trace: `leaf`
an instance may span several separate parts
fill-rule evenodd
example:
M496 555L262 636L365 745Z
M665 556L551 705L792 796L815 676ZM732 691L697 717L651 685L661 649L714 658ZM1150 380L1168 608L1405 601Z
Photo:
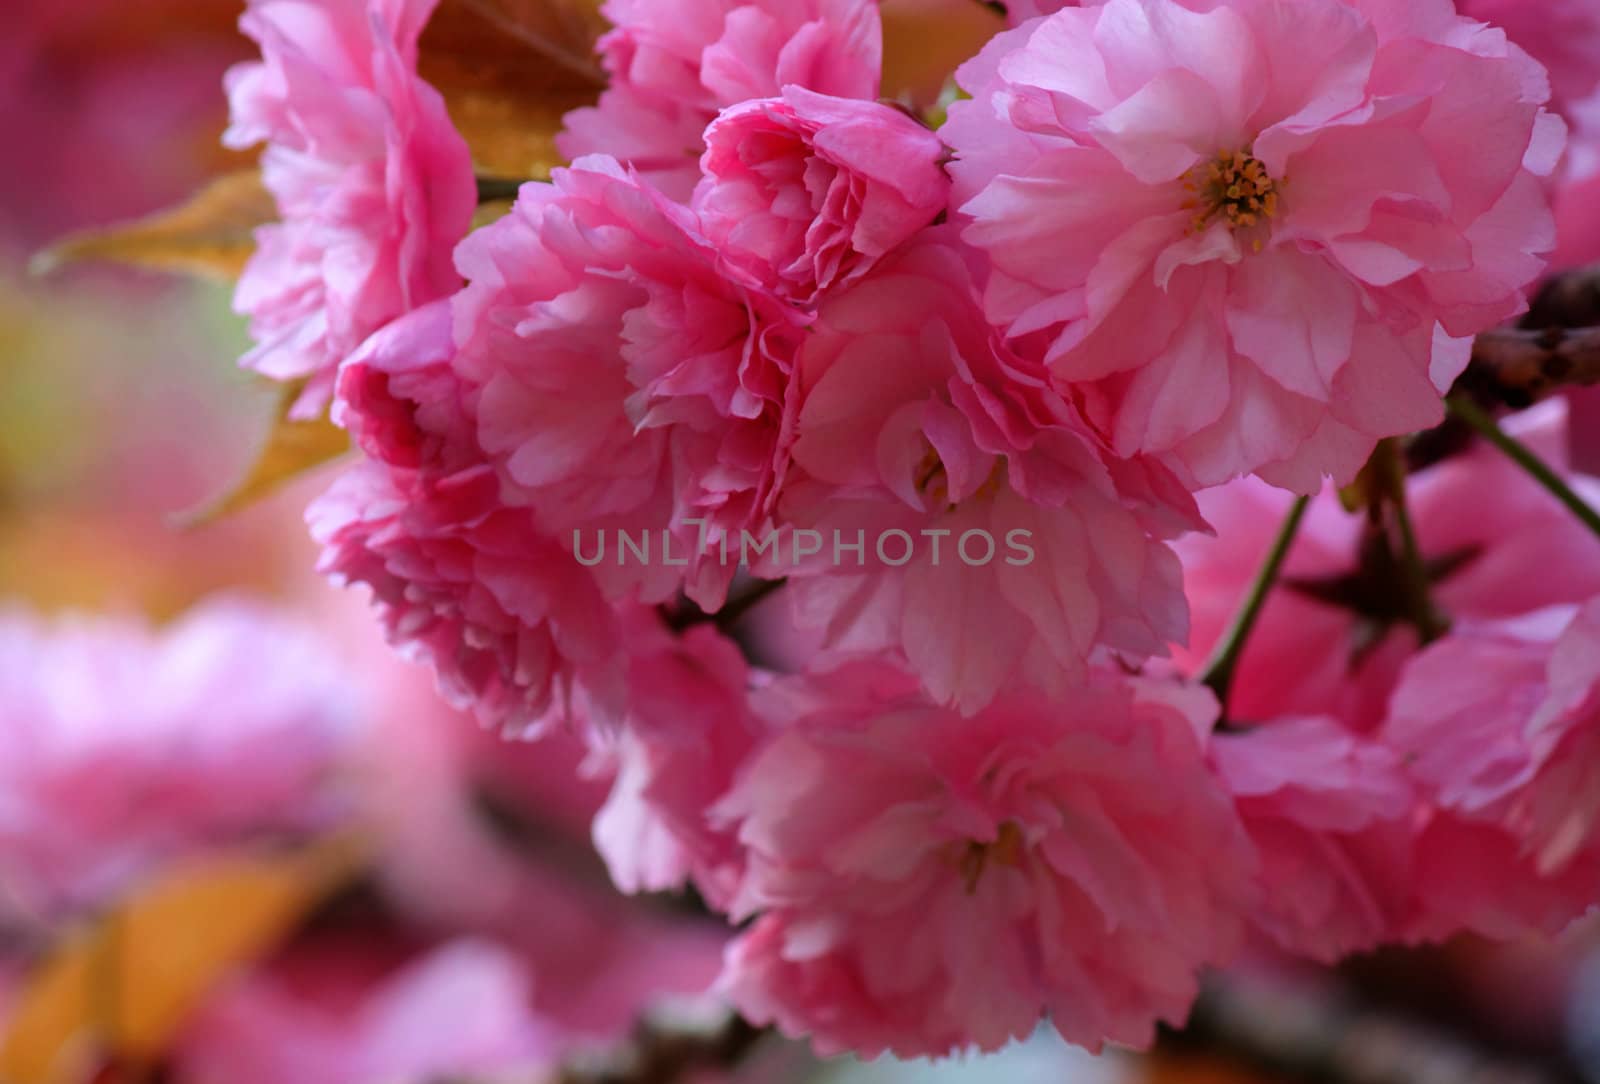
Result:
M25 983L0 1046L0 1079L9 1084L64 1084L84 1078L86 1071L105 1059L145 1065L159 1060L191 1014L219 982L240 967L261 958L294 930L307 913L358 869L356 849L342 838L297 854L223 857L182 868L155 882L97 924L64 938Z
M898 100L921 110L934 106L958 65L976 55L993 35L1006 27L1003 15L976 0L883 0L880 6L884 38L883 97Z
M350 450L349 435L322 415L312 419L296 419L291 413L302 391L302 383L281 385L280 399L271 430L250 468L241 480L212 501L178 517L179 525L190 528L202 526L234 513L264 498L313 469L337 458Z
M467 139L478 171L493 176L542 179L563 160L553 144L565 112L593 102L607 82L593 55L594 42L607 26L598 13L598 0L443 0L422 34L419 67L422 75L444 95L453 122Z
M88 261L104 261L231 280L238 277L255 248L254 230L276 218L274 201L261 182L259 171L247 170L226 174L212 181L186 203L132 222L72 235L36 255L30 269L36 274L47 274L66 264Z

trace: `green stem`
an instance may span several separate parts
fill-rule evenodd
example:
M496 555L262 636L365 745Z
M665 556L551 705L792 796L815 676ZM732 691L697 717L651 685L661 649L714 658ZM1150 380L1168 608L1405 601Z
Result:
M1296 500L1247 594L1244 604L1203 669L1199 681L1211 688L1225 707L1234 675L1250 634L1281 571L1308 507L1310 498L1302 496Z
M1452 413L1470 426L1524 470L1560 501L1600 539L1600 513L1580 496L1548 465L1523 444L1505 432L1483 408L1467 397L1458 395L1447 399L1447 405Z

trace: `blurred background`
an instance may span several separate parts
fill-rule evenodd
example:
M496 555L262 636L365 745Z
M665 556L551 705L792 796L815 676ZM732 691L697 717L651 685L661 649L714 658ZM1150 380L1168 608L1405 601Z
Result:
M1326 972L1263 958L1214 982L1191 1029L1144 1057L1072 1052L1048 1034L1001 1055L943 1065L814 1061L804 1049L764 1039L729 1069L746 1042L706 992L717 971L724 930L689 898L622 898L588 845L588 824L608 789L605 778L585 779L577 748L502 744L436 700L429 679L387 652L360 596L322 583L301 513L329 476L316 472L234 514L195 526L195 515L243 478L271 430L278 398L234 365L246 342L225 284L83 263L37 275L37 253L76 232L145 215L181 201L209 179L249 164L221 151L223 70L249 55L230 0L7 0L0 21L0 630L0 1084L434 1084L441 1081L1059 1082L1600 1080L1600 957L1587 930L1556 946L1455 945L1425 953L1384 953ZM984 31L968 0L957 0L916 57L933 72L972 49L960 34ZM178 685L197 657L219 664L234 696L137 693L158 673ZM82 725L68 735L45 731L79 702ZM44 887L24 880L23 866L53 871ZM126 676L103 671L107 651L126 660Z

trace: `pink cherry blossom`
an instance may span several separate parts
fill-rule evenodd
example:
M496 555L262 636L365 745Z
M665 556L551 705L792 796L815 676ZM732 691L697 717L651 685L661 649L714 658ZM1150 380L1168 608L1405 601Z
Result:
M1462 15L1492 24L1504 31L1513 43L1524 49L1548 70L1555 105L1564 107L1586 97L1600 87L1600 9L1585 0L1457 0Z
M784 479L798 400L790 391L794 355L805 317L722 257L701 232L696 217L608 159L596 156L555 173L553 184L525 186L513 212L463 243L458 260L471 285L456 299L457 372L478 391L479 438L499 470L509 500L528 503L569 549L580 541L588 564L599 533L671 536L672 551L643 564L601 554L592 570L613 598L629 596L650 604L669 601L681 585L708 610L718 608L738 562L720 560L723 541L769 522Z
M1542 874L1561 871L1579 852L1597 847L1595 826L1600 817L1600 598L1575 611L1558 608L1503 625L1460 629L1410 662L1394 698L1384 734L1408 755L1411 770L1446 809L1513 827Z
M874 0L607 0L601 9L616 28L600 40L599 49L611 83L596 106L569 113L557 146L570 158L597 153L611 154L631 166L673 198L687 201L700 177L696 164L704 148L702 132L721 109L750 99L775 97L790 85L837 97L872 99L877 95L881 64L881 28Z
M1252 920L1286 951L1325 962L1378 945L1396 933L1406 888L1415 799L1396 752L1377 742L1353 736L1334 719L1308 718L1275 720L1246 732L1217 735L1210 754L1224 783L1236 798L1239 813L1260 855L1263 869L1262 901Z
M352 747L362 701L335 652L314 631L257 604L216 600L158 633L133 620L74 618L51 622L13 611L0 618L0 745L0 866L6 873L0 899L0 920L61 920L77 910L107 904L132 883L167 863L272 833L311 833L338 822L352 809L336 778Z
M810 1035L819 1053L944 1055L973 1046L988 1050L1030 1033L1045 1014L1065 1039L1095 1049L1105 1042L1147 1045L1157 1020L1181 1021L1197 991L1196 969L1226 957L1237 938L1254 875L1252 852L1226 797L1204 768L1202 739L1215 716L1214 700L1165 693L1102 671L1065 702L1007 695L971 719L934 707L896 674L868 663L791 687L775 686L772 706L780 726L721 807L749 851L749 867L734 916L760 916L730 951L724 983L736 1006L755 1023L773 1022L789 1036Z
M1140 658L1158 654L1185 634L1186 618L1175 557L1160 540L1198 522L1190 498L1156 466L1108 460L1038 369L1010 353L983 319L964 254L941 229L826 301L798 360L804 389L783 522L824 539L817 563L798 567L792 589L802 622L827 628L829 645L846 651L896 649L922 678L934 700L976 711L1015 680L1058 692L1082 675L1085 659L1100 645Z
M941 134L954 150L955 201L967 223L963 236L992 260L985 309L1021 347L1045 360L1120 454L1159 453L1194 484L1214 484L1251 471L1299 492L1315 492L1324 474L1348 481L1380 437L1430 427L1441 417L1439 397L1466 363L1470 336L1518 312L1555 239L1541 179L1560 157L1562 125L1540 109L1548 89L1536 65L1497 34L1452 13L1445 1L1309 0L1290 9L1269 0L1110 0L1098 6L1066 9L1000 34L957 74L973 100L955 103Z
M1008 20L1013 27L1031 19L1051 14L1066 7L1079 6L1078 0L1003 0Z
M1600 892L1600 798L1600 602L1598 598L1579 608L1557 607L1511 621L1463 624L1406 665L1382 737L1406 756L1408 771L1439 810L1418 843L1416 928L1421 936L1438 936L1464 926L1493 937L1556 933L1587 910Z
M542 1018L560 1029L561 1044L620 1041L655 1000L669 996L702 997L714 981L728 933L720 924L620 896L588 842L591 823L604 805L609 782L579 734L555 729L534 742L508 741L434 705L428 690L401 673L386 686L385 707L361 753L363 811L374 842L374 871L387 906L408 930L434 931L487 940L516 956L534 979L529 1002Z
M621 707L603 695L616 687L625 669L617 655L622 619L569 548L547 533L529 509L505 503L495 470L479 445L467 388L454 373L449 307L439 302L393 324L350 359L341 374L339 416L370 458L347 471L308 512L313 534L324 547L320 569L341 584L362 583L370 589L387 634L405 654L432 664L445 694L462 707L470 704L487 725L525 731L557 708L568 707L586 677L605 716Z
M1290 553L1279 587L1272 593L1240 662L1229 708L1236 718L1250 721L1309 714L1331 715L1367 733L1380 724L1400 669L1417 648L1416 632L1403 620L1394 564L1365 535L1363 517L1346 513L1331 490L1314 500ZM1600 592L1600 558L1591 533L1563 506L1491 447L1477 446L1411 476L1407 499L1424 557L1431 567L1433 601L1447 614L1464 621L1512 618L1534 608L1579 601ZM1177 542L1195 631L1189 644L1174 653L1184 668L1198 668L1230 621L1291 503L1289 495L1255 480L1241 480L1199 496L1201 510L1218 531L1215 537L1192 535ZM1564 403L1552 402L1505 420L1506 428L1560 470L1578 490L1600 507L1600 486L1567 470L1564 451L1570 428Z
M263 178L277 200L282 222L258 231L258 249L239 284L235 307L250 318L255 345L242 364L276 380L308 382L297 409L314 414L328 401L337 365L372 333L397 316L452 291L458 284L450 252L469 227L476 197L469 152L448 118L442 98L416 75L417 40L437 0L343 0L314 4L285 0L252 0L240 26L262 46L264 60L234 67L227 79L233 119L225 141L238 150L265 141Z
M944 148L935 135L903 112L879 103L829 97L789 86L781 99L755 99L727 109L707 129L702 181L694 201L708 235L726 249L750 261L758 275L776 291L801 302L811 301L819 291L853 280L945 211L949 184L939 164Z
M732 833L709 818L711 807L727 792L762 731L747 702L753 676L739 646L705 624L674 638L658 632L651 643L633 650L629 675L630 709L627 724L605 758L615 764L616 777L611 796L594 821L594 839L618 887L626 892L676 890L691 882L713 907L725 907L739 883L743 861Z
M229 1080L238 1084L281 1084L296 1080L314 1080L322 1084L367 1084L379 1080L414 1080L511 1070L528 1070L552 1063L556 1049L554 1030L531 1010L529 1001L534 979L522 961L493 943L464 938L438 948L381 979L368 979L352 962L324 958L296 967L297 961L253 973L210 996L181 1035L175 1057L180 1080ZM338 986L354 988L339 1005L328 993Z

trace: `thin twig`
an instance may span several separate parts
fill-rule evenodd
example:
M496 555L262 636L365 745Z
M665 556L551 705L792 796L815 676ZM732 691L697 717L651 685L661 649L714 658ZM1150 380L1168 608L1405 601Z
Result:
M1502 430L1492 417L1467 395L1453 395L1446 402L1450 410L1524 470L1560 501L1600 539L1600 514L1548 465L1524 445Z
M1200 680L1214 691L1225 708L1234 675L1250 634L1281 571L1309 504L1309 497L1301 496L1294 504L1247 594L1244 604L1203 669Z

